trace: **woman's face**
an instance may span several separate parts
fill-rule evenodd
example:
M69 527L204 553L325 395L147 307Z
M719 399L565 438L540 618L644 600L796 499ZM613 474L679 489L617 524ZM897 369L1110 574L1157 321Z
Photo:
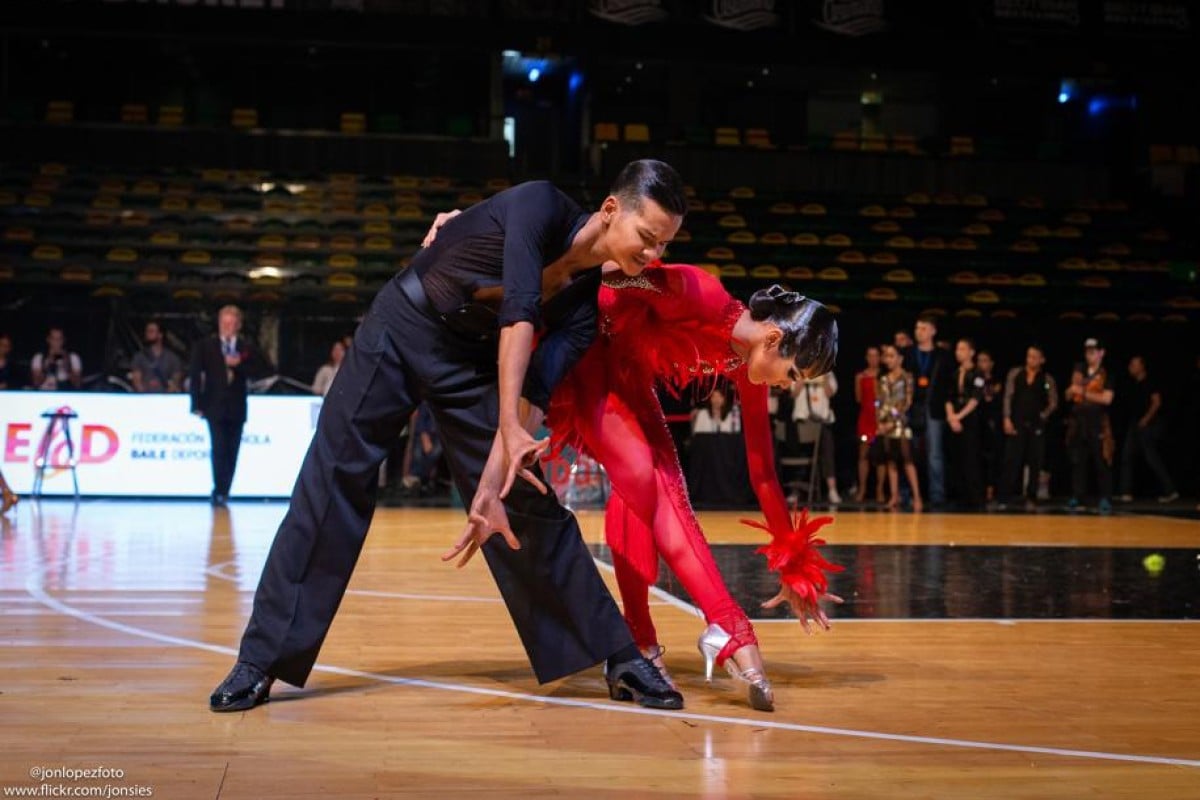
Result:
M775 327L764 339L751 347L747 357L747 372L749 380L756 384L765 384L784 388L788 388L797 381L806 377L796 365L794 359L780 354L779 349L782 333Z
M710 407L717 409L723 407L726 398L722 390L718 389L714 389L711 393L709 399Z
M958 363L964 366L969 366L974 362L975 351L968 342L964 340L959 340L956 345L955 355Z
M874 347L867 348L865 357L866 365L869 370L877 370L880 365L880 352L878 348Z
M981 353L977 355L977 364L979 369L990 376L994 367L994 363L991 356L987 353Z
M332 344L330 355L331 360L334 365L340 365L345 355L346 351L345 346L339 341Z
M884 364L888 370L894 370L898 366L900 359L899 352L893 347L888 346L883 348L882 353L882 359Z

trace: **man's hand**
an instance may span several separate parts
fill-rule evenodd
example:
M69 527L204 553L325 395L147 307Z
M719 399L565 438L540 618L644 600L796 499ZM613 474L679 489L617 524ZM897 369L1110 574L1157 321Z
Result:
M453 210L449 212L438 213L435 218L434 222L422 242L422 247L429 247L435 240L439 229L449 221L461 213L461 210Z
M812 622L816 622L822 629L828 631L831 627L831 623L818 602L809 602L801 598L797 594L790 586L782 585L778 594L769 600L761 604L762 608L767 609L775 608L784 603L788 603L798 618L806 634L813 634ZM840 604L844 602L842 597L827 592L821 599L826 600Z
M499 499L506 499L518 475L536 487L540 493L547 494L548 489L534 474L529 468L535 465L540 457L549 447L549 438L535 440L530 433L519 425L501 429L505 455L507 464L505 479L499 494Z
M1011 419L1012 418L1005 418L1003 424L1004 435L1015 436L1017 435L1017 431Z
M456 566L461 569L493 534L499 533L503 536L511 549L516 550L522 549L520 543L512 530L503 504L495 491L481 486L477 491L468 514L468 520L462 535L456 544L440 558L444 561L449 561L466 551Z
M961 433L963 430L963 425L960 419L957 416L948 418L948 422L952 431L956 433Z

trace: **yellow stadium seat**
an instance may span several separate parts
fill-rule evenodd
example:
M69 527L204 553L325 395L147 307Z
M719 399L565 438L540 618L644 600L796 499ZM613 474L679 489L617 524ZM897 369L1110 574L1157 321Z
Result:
M1111 280L1105 276L1095 275L1088 275L1077 280L1077 285L1088 288L1097 288L1106 289L1111 288L1112 284Z
M741 215L735 214L728 214L718 219L718 225L723 228L742 228L746 227L746 221Z
M949 243L950 249L960 251L973 251L978 249L977 243L972 239L968 237L957 237Z
M369 218L386 218L390 216L390 210L386 204L382 203L369 203L362 207L362 215Z
M869 262L878 265L894 265L899 263L899 258L895 253L886 251L879 251L870 255Z
M849 276L845 269L838 267L828 267L821 270L817 273L816 278L820 280L833 281L843 281L848 280Z
M997 303L1001 300L999 296L995 291L988 289L983 289L969 293L966 298L968 302L979 304L992 304Z
M705 254L705 258L715 261L729 261L735 259L735 252L730 248L722 246L709 248Z
M815 278L815 274L813 270L808 267L799 266L788 268L784 274L785 278L791 280L811 280Z
M791 240L791 244L799 246L817 246L821 244L821 238L813 233L805 232L794 235Z
M43 261L57 261L63 259L63 250L59 245L51 244L41 244L34 248L31 255L34 260Z
M28 242L32 242L35 237L33 229L23 226L14 226L5 229L4 238L9 241Z
M844 250L838 254L837 262L847 264L861 264L866 263L866 257L861 251L855 250Z
M119 263L126 263L138 260L138 255L136 251L128 247L114 247L107 252L105 261Z
M714 213L729 214L736 213L737 209L736 205L731 200L712 200L708 206L708 210Z
M367 125L366 116L363 112L344 112L340 114L339 125L340 130L343 134L354 135L360 135L365 133Z
M760 237L759 242L764 245L779 246L784 246L788 244L788 239L786 235L780 232L767 232Z
M273 252L261 252L256 254L251 260L252 265L259 268L270 267L278 269L284 267L286 263L284 256L282 254Z
M673 241L676 243L684 243L691 242L693 238L691 232L685 229L681 229L677 232Z
M832 247L848 247L852 245L853 241L848 235L840 233L826 235L822 241L825 246Z
M362 230L365 233L375 235L383 235L391 233L392 229L392 224L386 220L371 219L363 223Z
M349 269L357 267L358 263L357 259L352 253L340 252L331 255L328 259L327 263L329 267L337 269Z
M460 207L465 207L476 204L485 200L484 195L478 192L464 192L457 197L457 202Z
M994 273L987 275L984 279L984 283L988 285L997 286L1004 286L1013 285L1015 281L1012 276L1006 273Z
M153 231L150 237L150 243L159 246L170 246L178 244L180 240L180 235L178 231L172 230L160 230Z
M741 142L739 130L734 127L717 127L714 133L714 143L719 146L739 146Z
M68 124L74 122L74 104L70 101L56 100L47 103L44 122L54 124Z
M160 203L160 209L164 211L173 212L178 212L187 211L189 207L189 202L185 197L175 196L165 196Z
M790 215L795 214L797 210L795 204L788 202L776 202L768 209L769 213L783 215Z
M619 141L620 137L619 125L613 122L598 122L594 125L593 132L593 139L597 142L612 142Z
M1108 311L1099 312L1094 315L1092 320L1102 322L1120 322L1120 316L1116 312Z
M885 273L883 278L886 282L895 283L913 283L915 279L913 272L907 269L893 269Z
M876 301L895 301L899 299L897 292L893 289L886 287L876 287L867 291L864 296L867 300Z
M893 152L902 153L912 155L919 155L921 152L914 136L906 134L897 134L892 137L892 144L891 148Z
M810 203L806 203L800 207L799 211L802 215L813 216L823 216L827 214L827 210L824 204L812 202Z
M730 190L729 195L731 198L739 200L746 199L751 199L755 198L756 194L754 189L748 186L739 186Z
M197 198L194 204L194 210L200 213L218 213L223 210L223 206L222 202L219 198L208 196Z
M168 282L170 278L170 274L167 269L160 267L148 267L138 271L135 277L136 282L146 284L163 284Z
M973 136L952 136L950 139L950 156L975 156L975 144Z
M210 252L200 249L192 249L184 252L180 257L180 261L185 264L192 265L206 265L212 263L212 256Z
M151 220L150 216L145 212L137 210L123 212L118 218L119 224L124 227L145 227L149 225Z
M975 319L982 318L983 314L980 310L971 308L963 308L956 311L954 315L956 318Z
M628 123L624 125L624 137L625 141L643 143L650 141L650 133L648 125L641 123Z
M391 184L394 188L404 190L416 190L419 186L419 178L409 175L397 175L391 177Z
M99 194L94 197L91 203L91 207L95 209L107 209L109 210L121 208L120 198L114 195L108 194Z
M726 240L732 244L755 244L758 240L755 234L745 229L741 229L733 232L728 235Z
M942 237L931 236L922 238L919 242L918 245L920 249L933 250L940 250L945 249L946 243Z
M140 103L128 103L121 106L119 117L121 123L126 124L147 124L149 120L149 114L147 106Z
M391 238L383 236L370 236L364 241L363 246L365 250L380 251L392 249L393 245Z
M958 196L951 192L941 192L934 196L933 201L935 205L944 206L956 206L960 204Z
M446 191L452 188L452 182L450 178L443 176L432 176L425 179L423 183L423 188L430 191Z
M976 219L982 222L987 222L991 223L1002 222L1006 220L1006 216L1003 210L992 208L982 210L976 215Z
M1079 238L1083 235L1078 227L1072 226L1060 226L1054 230L1053 234L1059 238Z
M342 273L336 272L330 274L327 278L327 285L342 288L351 288L358 286L358 277L349 273Z
M746 130L744 139L747 146L768 149L773 148L769 132L764 129L753 128Z
M931 195L925 192L911 192L904 199L905 203L911 205L928 205L932 203Z
M949 283L956 285L977 285L982 283L980 276L975 271L961 271L953 274L948 278Z
M899 233L902 229L901 225L897 222L893 220L882 220L872 224L871 228L872 232L883 234L892 234Z
M395 214L396 218L414 220L423 219L424 214L419 206L412 204L404 204L397 207Z
M887 211L885 207L877 204L871 204L860 209L859 214L864 217L878 218L879 217L887 217Z
M497 192L511 187L511 181L506 178L494 178L486 180L485 187L489 192Z
M258 127L258 114L256 109L250 108L236 108L232 110L231 119L231 124L234 128L243 129L250 129Z
M158 111L157 124L163 127L177 127L182 125L184 121L184 110L182 106L174 105L164 105L159 107Z
M330 249L342 251L353 250L358 249L358 241L356 237L346 234L339 234L330 238L328 245Z
M64 267L60 274L60 278L64 281L78 283L86 283L91 282L93 275L92 270L88 267L76 265Z
M909 249L914 248L916 244L913 238L905 235L897 235L889 238L885 243L887 247L898 249Z
M742 264L731 263L720 266L720 276L723 278L729 277L736 278L747 277L747 270Z
M1061 269L1068 270L1088 270L1090 266L1087 260L1078 256L1073 256L1060 261L1057 266Z
M1108 271L1113 272L1122 270L1122 263L1110 258L1104 258L1091 262L1090 267L1095 270L1100 271Z
M916 211L910 206L899 206L892 209L889 213L891 217L899 219L911 219L916 217Z
M1011 245L1010 250L1014 252L1029 253L1035 253L1040 251L1039 245L1034 240L1018 240Z
M984 236L992 234L992 229L990 225L980 222L976 222L963 226L962 233L968 236Z
M1027 273L1018 277L1016 280L1017 285L1028 287L1043 287L1047 285L1045 277L1037 273Z
M750 272L750 277L765 279L779 279L781 276L781 271L776 265L759 265L752 268Z
M689 213L694 212L703 212L707 210L707 204L703 200L696 198L690 198L688 201L688 209Z

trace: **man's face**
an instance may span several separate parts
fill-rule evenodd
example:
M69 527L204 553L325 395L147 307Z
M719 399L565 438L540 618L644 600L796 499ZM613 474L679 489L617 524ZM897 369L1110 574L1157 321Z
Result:
M55 353L63 351L65 343L65 336L61 330L54 329L50 331L47 337L47 344L50 351Z
M234 336L240 331L241 321L240 316L233 312L221 312L218 319L219 333L222 338L228 338Z
M1135 356L1130 360L1128 368L1129 374L1136 379L1141 377L1145 370L1144 363L1141 358Z
M932 344L936 332L936 328L932 323L924 321L918 321L915 326L914 332L916 341L920 346L927 346Z
M986 374L990 375L994 367L994 362L991 356L986 353L979 353L977 356L977 364L980 370Z
M11 352L12 346L11 340L6 336L0 338L0 357L6 357Z
M904 331L897 331L894 336L894 344L899 349L903 349L909 347L913 344L912 338Z
M156 323L149 323L145 326L144 333L144 340L147 345L154 345L160 343L162 339L162 335L161 331Z
M1103 349L1091 347L1085 348L1085 359L1089 368L1094 369L1101 365L1105 352Z
M1036 371L1040 369L1044 363L1044 357L1040 350L1033 347L1027 349L1025 364L1027 370Z
M955 352L955 356L958 364L963 365L970 365L974 359L975 351L966 341L959 341L956 346Z
M640 274L648 264L660 258L667 244L674 238L682 223L682 217L665 211L658 203L649 198L642 198L638 204L625 203L615 196L608 196L601 207L602 217L605 221L605 229L602 237L610 259L616 263L624 274L632 276Z

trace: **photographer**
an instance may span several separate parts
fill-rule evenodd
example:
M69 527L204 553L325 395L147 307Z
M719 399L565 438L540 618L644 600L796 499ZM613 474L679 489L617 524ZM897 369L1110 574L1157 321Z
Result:
M62 327L52 327L48 330L46 351L35 355L30 363L31 386L37 389L48 391L69 391L73 389L79 389L82 383L82 367L80 358L77 354L66 350L64 333Z

